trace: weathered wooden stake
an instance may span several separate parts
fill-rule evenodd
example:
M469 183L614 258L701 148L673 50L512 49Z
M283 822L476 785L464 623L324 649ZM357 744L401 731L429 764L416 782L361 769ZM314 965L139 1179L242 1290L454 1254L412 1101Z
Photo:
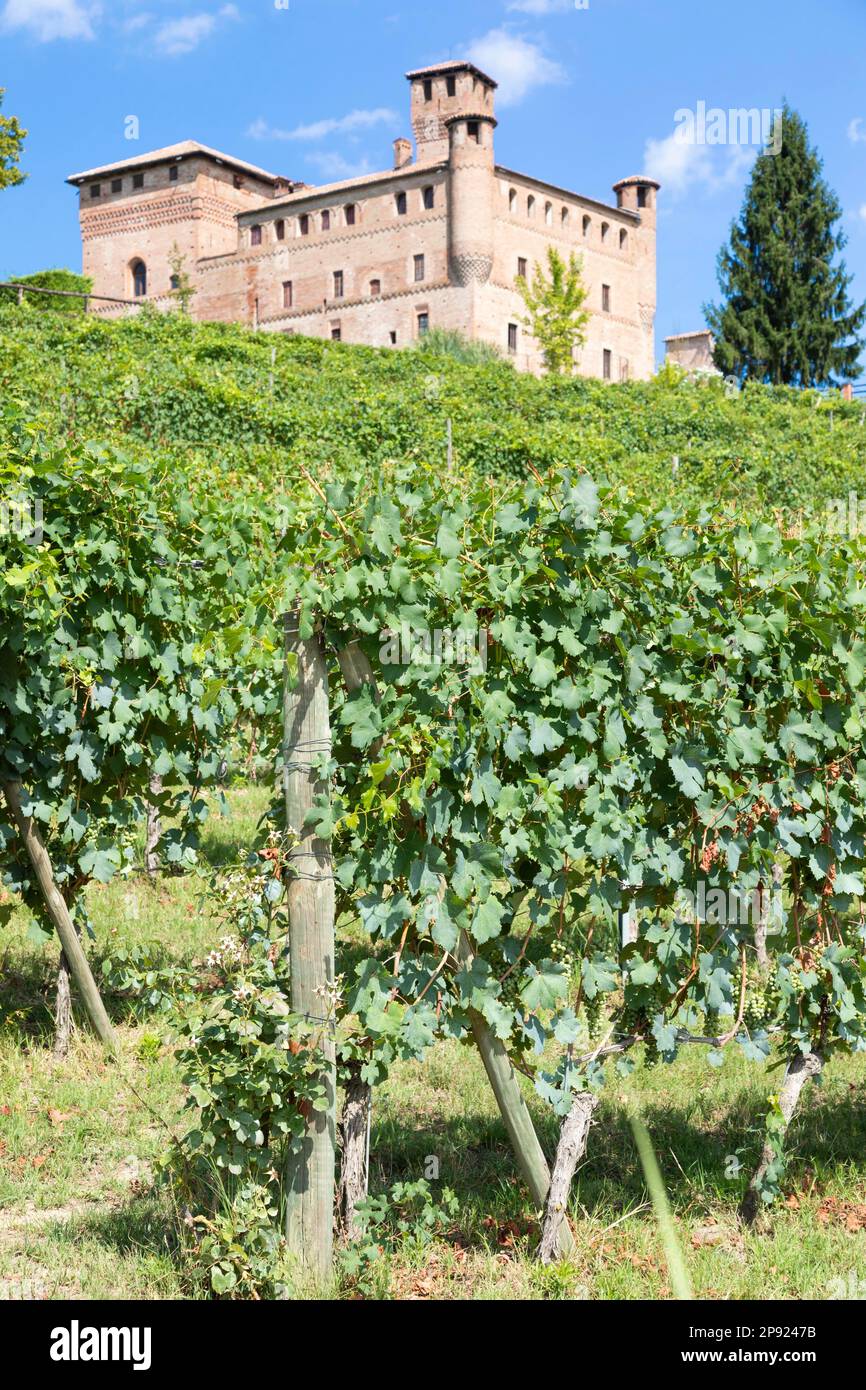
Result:
M28 854L41 891L45 900L47 912L58 933L66 960L89 1017L98 1035L109 1050L116 1051L116 1038L66 903L56 886L49 857L33 820L24 813L22 806L22 785L17 782L7 782L3 787L5 799Z
M336 1069L331 994L334 978L335 896L330 845L304 823L317 797L329 788L316 769L320 754L331 752L327 668L320 635L302 639L298 630L298 613L287 615L285 631L286 669L284 692L283 774L287 827L298 839L290 851L292 870L286 882L290 931L291 1005L294 1012L320 1022L326 1109L308 1115L306 1134L300 1149L290 1156L287 1172L286 1229L288 1249L298 1260L302 1270L320 1285L328 1282L332 1275L336 1130ZM291 670L293 656L297 663L296 673Z

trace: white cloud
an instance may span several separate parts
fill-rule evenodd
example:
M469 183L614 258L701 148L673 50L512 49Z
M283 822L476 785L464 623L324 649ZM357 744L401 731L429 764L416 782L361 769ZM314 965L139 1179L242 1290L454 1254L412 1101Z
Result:
M317 168L325 180L329 182L338 182L344 180L361 177L372 172L373 168L366 157L353 161L346 160L341 154L334 152L318 152L307 155L307 162Z
M315 141L336 133L350 133L384 123L398 124L399 116L389 108L378 108L371 110L355 110L340 118L325 118L317 122L287 130L271 127L262 117L249 126L248 135L254 138L288 141Z
M6 0L0 19L0 28L7 30L23 30L42 43L58 39L94 39L94 24L101 14L101 6L88 0Z
M859 209L859 217L866 223L866 202Z
M863 118L859 116L851 120L847 128L847 135L850 142L855 143L866 143L866 130L862 130Z
M214 13L199 13L168 21L161 26L155 36L155 43L158 50L166 56L179 56L193 51L202 42L211 35L222 20L235 20L239 18L239 12L235 4L227 4Z
M511 0L507 7L508 11L524 13L537 16L542 16L557 13L564 13L582 7L575 4L575 0Z
M667 195L676 198L699 187L712 193L740 182L757 152L755 148L740 144L710 145L689 140L685 128L679 125L669 136L659 139L649 138L645 143L643 170L662 184Z
M499 83L498 104L506 106L518 103L535 87L566 81L564 69L557 63L545 56L539 44L500 28L491 30L485 35L471 42L468 47L467 57Z

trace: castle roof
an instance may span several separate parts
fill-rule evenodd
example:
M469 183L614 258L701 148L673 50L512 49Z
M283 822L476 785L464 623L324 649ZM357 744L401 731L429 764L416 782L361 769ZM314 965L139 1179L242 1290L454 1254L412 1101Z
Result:
M492 87L497 89L498 83L474 64L464 60L449 60L413 70L405 74L409 81L422 77L437 75L442 75L464 71L468 71Z
M639 174L626 177L617 181L613 186L614 191L627 186L638 185L647 185L660 190L661 185L658 181L651 177L646 175Z
M256 177L261 180L274 184L281 180L281 176L276 175L247 162L221 152L195 141L184 141L177 144L68 176L66 182L73 185L98 177L195 155L203 155L229 167Z

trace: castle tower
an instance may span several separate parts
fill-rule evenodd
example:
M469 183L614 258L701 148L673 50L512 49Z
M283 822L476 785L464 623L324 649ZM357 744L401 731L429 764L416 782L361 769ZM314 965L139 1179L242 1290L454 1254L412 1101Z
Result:
M449 156L448 120L455 116L480 114L491 119L494 114L494 95L497 83L470 62L450 61L406 73L411 85L411 119L417 147L417 164L422 165L445 162Z
M656 260L657 195L661 185L649 176L635 175L618 181L613 187L617 200L617 206L638 213L640 220L635 240L636 246L637 295L640 320L644 333L643 362L636 364L639 375L647 379L652 376L655 365L654 329L657 299Z
M493 265L494 151L495 119L492 114L476 112L447 117L446 122L449 140L449 275L452 283L461 286L489 281Z

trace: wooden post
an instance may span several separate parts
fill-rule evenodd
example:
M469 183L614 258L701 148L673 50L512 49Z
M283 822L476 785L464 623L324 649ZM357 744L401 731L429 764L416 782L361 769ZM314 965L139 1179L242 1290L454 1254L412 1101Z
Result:
M20 783L8 782L3 788L6 801L29 856L50 917L58 933L67 962L90 1019L99 1037L110 1051L116 1051L116 1038L81 944L67 905L55 883L49 856L33 820L24 813L22 806L22 788Z
M481 1013L472 1009L468 1011L473 1034L523 1176L530 1190L535 1206L540 1210L544 1209L551 1183L549 1168L505 1046L494 1034ZM574 1242L567 1221L562 1220L558 1233L559 1252L564 1258L573 1250ZM473 953L466 933L462 931L456 952L461 964L471 968Z
M322 643L318 632L308 639L300 638L297 612L287 615L285 629L286 670L284 688L283 774L287 829L298 838L289 855L292 867L287 880L287 900L290 930L291 1010L314 1021L322 1020L320 1031L327 1101L325 1110L309 1113L303 1145L289 1157L286 1190L286 1232L289 1251L298 1259L302 1271L320 1285L327 1283L332 1275L336 1130L336 1071L334 1034L329 995L333 987L335 896L330 845L303 824L317 796L329 789L315 768L321 754L331 751L327 669ZM293 655L298 663L296 673L289 673Z

